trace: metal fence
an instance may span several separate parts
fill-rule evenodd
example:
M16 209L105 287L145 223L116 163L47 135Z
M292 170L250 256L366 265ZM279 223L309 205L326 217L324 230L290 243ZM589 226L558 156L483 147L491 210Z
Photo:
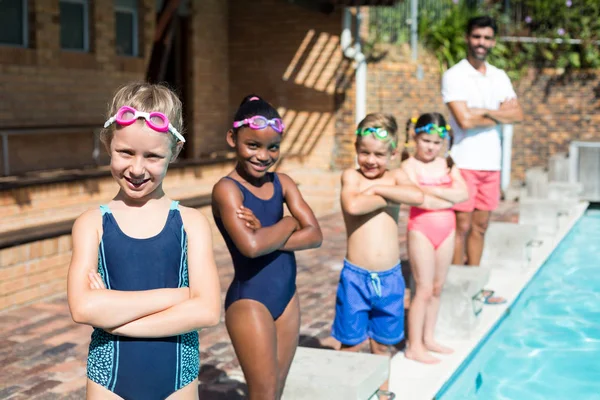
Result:
M369 11L369 35L371 40L378 43L401 44L410 42L411 14L411 0L405 0L393 6L383 7L372 7ZM452 0L418 0L418 14L426 13L435 17L440 17L447 9L453 5Z
M392 6L380 7L372 7L369 12L369 40L379 43L400 44L410 42L411 14L411 0L405 0ZM522 0L493 0L485 2L481 0L459 0L462 2L466 1L468 5L474 8L481 7L494 7L496 13L501 15L499 36L505 36L510 32L514 32L516 27L519 31L519 41L528 41L524 39L530 36L528 30L519 28L525 28L527 24L528 12L526 2ZM456 0L418 0L418 18L422 19L424 15L430 20L435 20L442 17L452 7L456 6Z
M369 12L369 35L371 40L379 43L400 44L410 42L411 17L411 0L405 0L397 3L393 6L371 8ZM444 13L452 7L456 6L456 0L418 0L417 10L419 18L426 16L430 20L434 20L443 17ZM459 0L465 2L472 7L476 7L482 4L483 0ZM495 0L502 1L508 6L510 0Z

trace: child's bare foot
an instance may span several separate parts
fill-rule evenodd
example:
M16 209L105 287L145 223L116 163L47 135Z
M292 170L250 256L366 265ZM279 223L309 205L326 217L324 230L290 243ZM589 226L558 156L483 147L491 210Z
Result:
M422 351L415 351L409 348L405 350L405 357L409 359L427 364L438 364L441 360L433 356L423 349Z
M454 350L448 347L442 345L434 341L430 341L432 342L426 342L425 345L426 349L433 352L443 354L451 354L455 351Z

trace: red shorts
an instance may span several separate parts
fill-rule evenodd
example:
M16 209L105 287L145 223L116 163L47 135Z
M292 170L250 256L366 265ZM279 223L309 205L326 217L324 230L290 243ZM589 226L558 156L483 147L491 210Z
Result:
M461 212L471 212L475 210L492 211L496 209L499 203L500 197L500 171L487 171L460 169L461 174L466 183L469 195L469 199L462 203L454 204L453 210Z

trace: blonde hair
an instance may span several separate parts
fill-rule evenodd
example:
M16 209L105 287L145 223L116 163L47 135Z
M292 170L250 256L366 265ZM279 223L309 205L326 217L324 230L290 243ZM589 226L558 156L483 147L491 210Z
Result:
M108 108L106 118L107 120L116 114L119 109L123 106L129 106L134 108L139 111L148 112L160 112L166 115L169 121L178 132L184 135L182 111L182 103L176 94L169 88L161 84L154 84L143 82L135 82L124 85L117 90ZM117 124L114 124L102 130L99 137L106 147L109 147ZM167 133L171 142L171 148L172 154L175 154L177 143L175 136L170 133Z
M370 127L375 128L384 128L388 133L390 139L386 141L390 144L390 150L396 149L398 140L397 136L398 126L396 120L394 116L390 114L376 113L372 113L367 115L364 119L360 121L357 127L357 131ZM362 137L361 135L357 135L356 141L357 145L361 141Z

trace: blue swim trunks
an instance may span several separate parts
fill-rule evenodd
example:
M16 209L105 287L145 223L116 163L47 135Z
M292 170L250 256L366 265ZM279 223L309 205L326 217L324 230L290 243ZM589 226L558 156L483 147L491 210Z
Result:
M343 344L349 346L353 346L361 343L369 337L382 344L393 345L401 341L404 337L404 300L405 284L399 263L389 270L374 272L363 269L345 260L337 290L336 307L336 313L332 330L332 336Z

